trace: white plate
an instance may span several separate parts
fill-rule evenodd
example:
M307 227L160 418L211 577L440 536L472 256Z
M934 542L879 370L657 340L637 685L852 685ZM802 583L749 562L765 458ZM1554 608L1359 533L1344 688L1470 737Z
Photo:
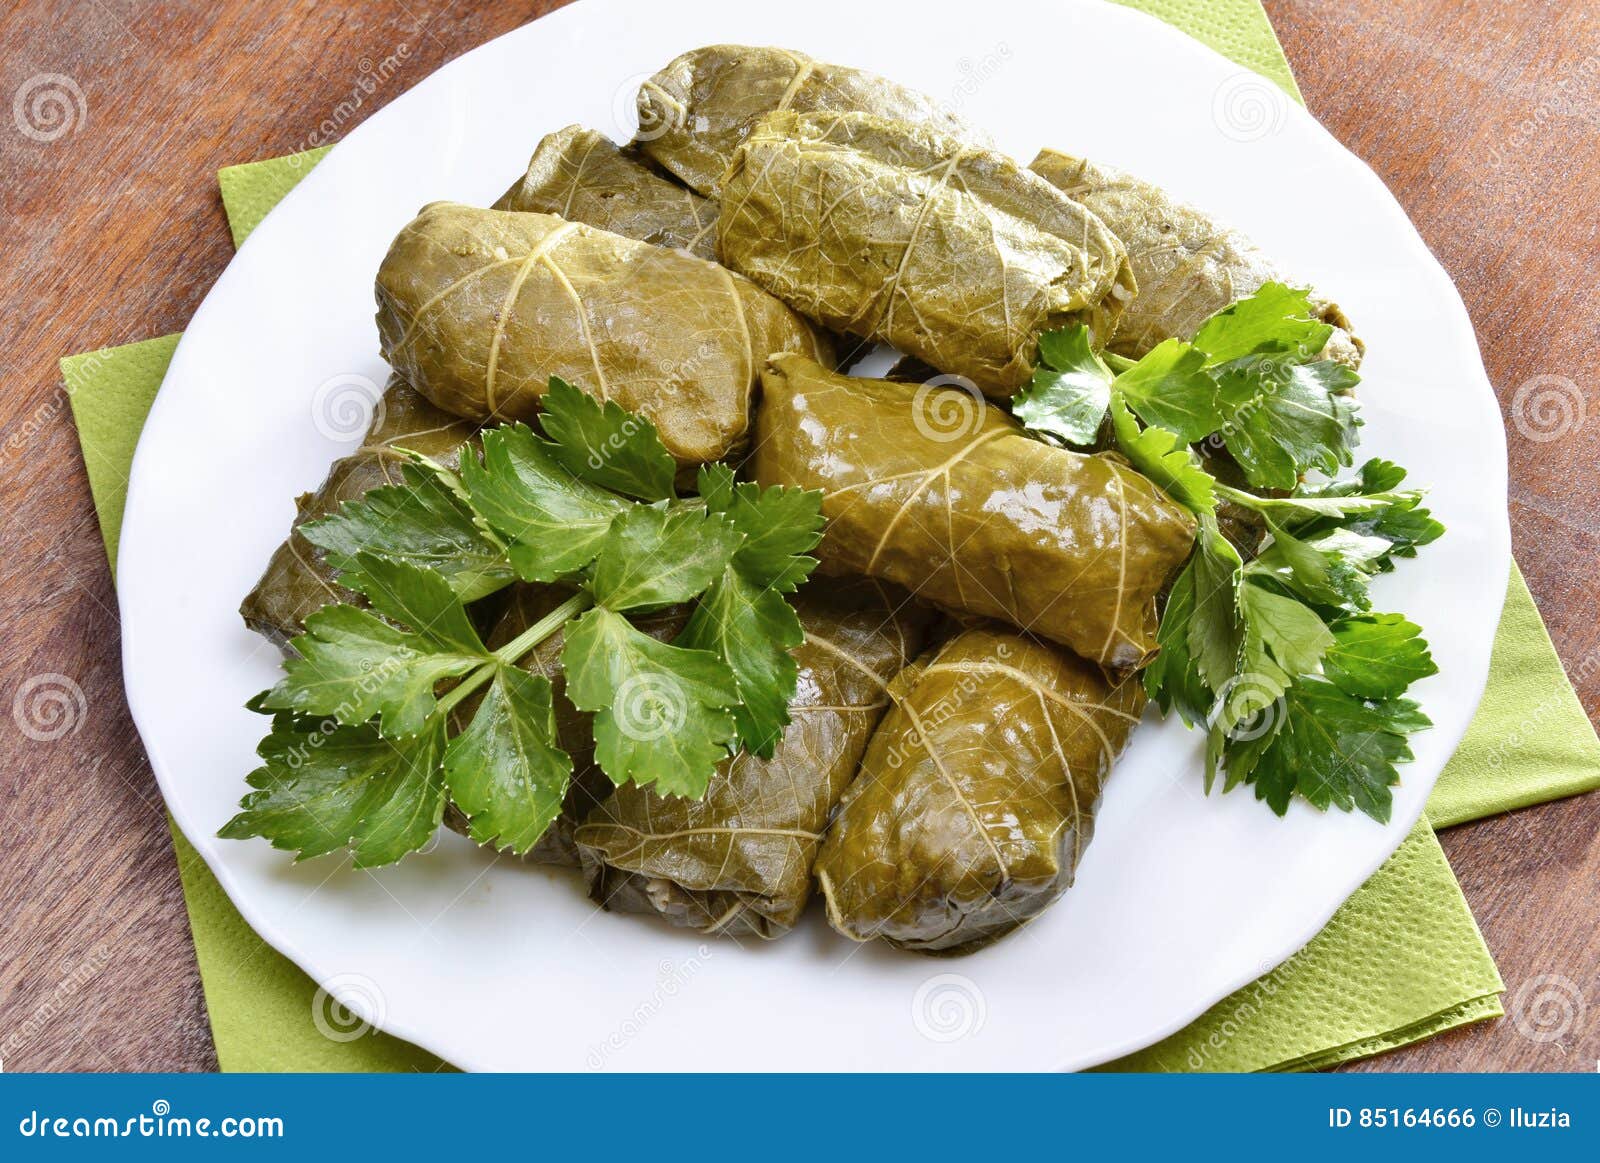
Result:
M119 578L128 697L171 811L249 922L270 943L380 1026L469 1069L1078 1068L1152 1043L1295 953L1401 842L1469 721L1482 690L1509 563L1503 430L1464 309L1450 282L1379 179L1275 88L1151 17L1100 3L941 0L902 5L816 0L796 9L737 0L673 4L585 0L465 54L359 126L259 227L200 307L175 356L138 448L124 527ZM1048 144L1128 167L1244 227L1270 254L1344 304L1370 346L1362 382L1366 449L1410 466L1450 533L1375 587L1378 608L1403 610L1423 624L1442 672L1414 689L1437 726L1418 737L1388 826L1297 806L1281 821L1246 794L1201 798L1198 738L1174 723L1147 723L1111 780L1096 839L1068 898L1021 932L965 960L936 961L839 940L814 916L788 939L756 948L595 911L569 876L495 861L449 833L430 855L369 875L327 858L297 867L265 843L215 840L241 794L264 723L242 705L277 674L277 655L242 627L235 608L292 519L292 496L313 485L356 438L334 403L353 376L384 381L373 321L372 279L391 236L430 199L488 203L517 175L539 136L575 120L625 138L636 82L685 48L720 41L781 44L877 71L951 101L1022 160Z

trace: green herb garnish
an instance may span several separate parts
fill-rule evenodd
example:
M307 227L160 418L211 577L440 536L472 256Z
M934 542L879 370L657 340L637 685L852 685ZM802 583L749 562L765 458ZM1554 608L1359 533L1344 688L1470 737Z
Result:
M797 670L788 650L801 642L799 623L786 598L811 572L822 525L819 494L738 483L724 465L702 468L698 496L675 496L676 467L651 421L552 378L538 432L519 423L484 431L481 455L464 449L459 473L417 456L404 467L404 484L380 487L301 530L371 607L331 604L309 616L279 683L250 702L252 709L275 716L240 811L219 833L228 838L262 837L305 858L349 848L358 867L389 863L425 845L451 801L468 817L472 838L520 854L529 850L558 815L573 763L556 742L552 684L518 665L536 645L562 630L565 692L578 709L592 713L597 763L618 786L629 781L669 795L701 797L717 764L737 746L769 756L787 721ZM466 605L518 580L562 584L572 596L505 646L490 651L474 627ZM671 643L637 630L631 616L694 602L685 630ZM468 723L456 709L478 691L483 694Z
M1207 731L1206 787L1222 769L1225 790L1246 783L1280 815L1296 794L1318 807L1357 808L1381 822L1389 818L1397 764L1412 758L1406 737L1430 724L1404 693L1413 682L1437 670L1417 627L1399 615L1370 612L1369 580L1444 532L1421 504L1421 491L1400 489L1406 472L1385 460L1369 460L1349 477L1312 485L1306 474L1332 474L1353 463L1359 420L1350 391L1360 379L1351 368L1318 358L1333 329L1313 317L1307 292L1272 283L1207 320L1191 342L1167 340L1136 361L1095 352L1082 326L1042 335L1039 370L1014 401L1015 414L1032 431L1082 447L1096 442L1105 428L1118 452L1198 518L1196 549L1171 589L1158 632L1160 653L1144 673L1146 689L1160 707ZM1225 485L1190 446L1206 438L1228 451L1249 488ZM1260 544L1238 545L1223 530L1227 508L1264 531Z

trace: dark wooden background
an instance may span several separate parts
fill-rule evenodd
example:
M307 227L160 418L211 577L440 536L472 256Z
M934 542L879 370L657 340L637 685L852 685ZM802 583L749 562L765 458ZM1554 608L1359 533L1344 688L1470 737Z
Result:
M123 702L116 603L56 365L59 355L179 331L233 253L213 178L219 166L296 151L378 61L407 45L404 67L365 101L357 121L454 56L555 6L531 1L368 0L360 5L132 0L18 0L0 18L0 449L0 703L36 674L66 674L83 689L86 709L75 730L57 741L35 742L0 714L0 1054L7 1070L204 1070L216 1067L173 855L155 783ZM1458 284L1477 327L1489 373L1508 418L1514 548L1589 714L1600 709L1600 305L1594 293L1600 253L1600 6L1593 1L1503 4L1498 0L1268 0L1268 8L1313 113L1387 181ZM1573 1008L1571 1026L1555 1041L1529 1038L1510 1017L1368 1061L1357 1069L1594 1070L1600 1057L1599 797L1589 795L1450 830L1443 842L1508 984L1507 1006L1553 984ZM33 141L4 116L20 88L39 73L65 74L83 91L86 114L57 141Z

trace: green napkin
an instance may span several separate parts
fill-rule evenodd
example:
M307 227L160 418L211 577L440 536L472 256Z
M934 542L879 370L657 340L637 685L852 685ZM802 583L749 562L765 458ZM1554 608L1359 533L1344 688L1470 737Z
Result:
M1291 960L1222 1002L1185 1030L1110 1067L1131 1070L1242 1070L1319 1068L1375 1053L1500 1013L1501 981L1432 831L1424 819L1385 866L1342 907L1327 927ZM1513 571L1484 703L1428 804L1435 823L1455 823L1600 786L1600 746L1560 666L1519 572ZM330 1005L305 975L250 930L184 837L172 829L220 1064L224 1070L435 1070L444 1066L433 1055L384 1034L371 1033L349 1042L320 1035L312 1016ZM61 361L108 553L113 563L133 447L177 341L170 336ZM1299 93L1258 0L1142 0L1137 4L1277 82L1298 101ZM326 150L224 169L218 177L237 244Z
M1298 103L1304 104L1303 98L1265 10L1259 0L1112 0L1124 6L1144 11L1185 32L1225 57L1273 81Z
M1113 1071L1239 1071L1319 1069L1392 1049L1467 1023L1500 1016L1502 982L1433 831L1424 816L1389 861L1338 910L1327 926L1294 957L1211 1008L1195 1022L1155 1045L1100 1068Z
M1562 666L1518 566L1513 562L1507 597L1493 647L1488 685L1467 734L1430 795L1426 811L1437 829L1600 788L1600 751L1594 730Z

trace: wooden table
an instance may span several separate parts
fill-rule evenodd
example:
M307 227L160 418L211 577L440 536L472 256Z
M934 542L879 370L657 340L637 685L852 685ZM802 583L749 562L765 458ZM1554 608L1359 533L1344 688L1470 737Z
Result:
M233 253L213 178L219 166L303 149L378 62L406 45L404 65L345 120L343 131L454 56L555 6L533 1L370 0L360 6L92 0L19 0L4 18L0 107L37 73L64 73L84 94L87 115L56 141L28 140L0 115L0 294L6 320L0 354L5 449L0 495L5 551L0 557L0 699L33 674L64 673L82 686L88 710L79 730L55 742L34 742L4 719L0 825L0 1055L7 1070L206 1070L216 1066L168 832L153 777L123 702L115 600L55 362L59 355L179 331ZM1600 705L1600 387L1600 303L1593 291L1600 254L1600 7L1570 3L1504 5L1495 0L1269 0L1268 7L1313 112L1389 183L1462 290L1508 420L1515 551L1591 715ZM1357 1069L1592 1070L1600 1056L1600 937L1596 933L1600 799L1590 795L1451 830L1443 842L1508 984L1507 1003L1543 974L1575 982L1587 1010L1560 1041L1532 1041L1505 1018L1363 1063ZM1560 416L1509 415L1523 386L1586 416L1557 440L1538 440Z

